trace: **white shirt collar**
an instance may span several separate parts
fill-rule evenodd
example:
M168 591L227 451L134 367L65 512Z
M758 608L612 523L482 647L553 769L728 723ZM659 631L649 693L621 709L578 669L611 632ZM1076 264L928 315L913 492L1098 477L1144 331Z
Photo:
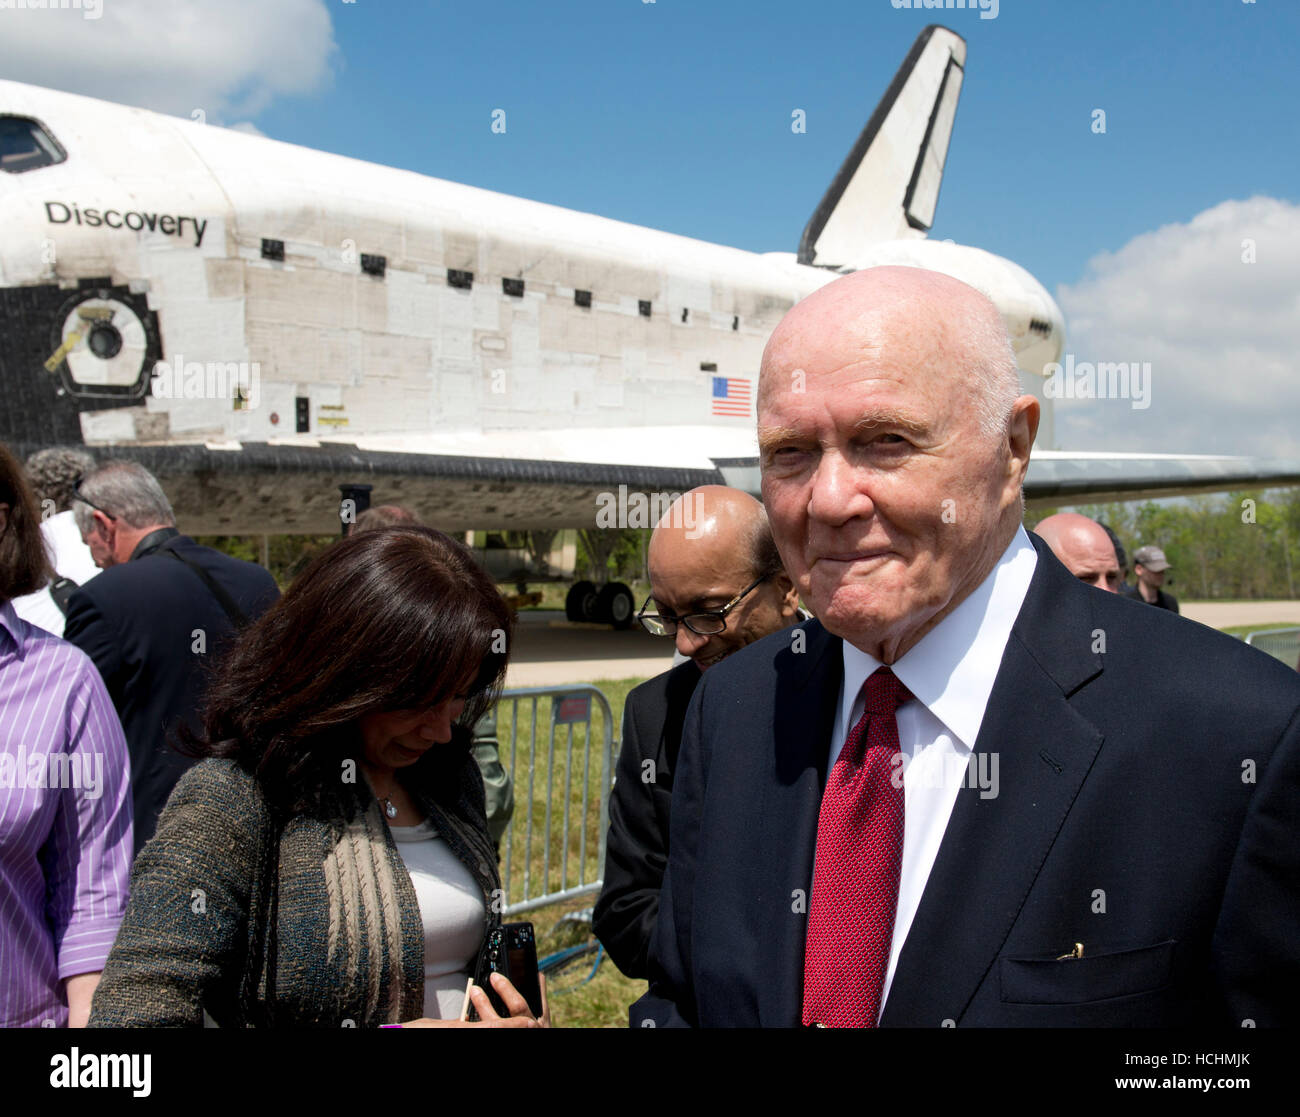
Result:
M968 752L974 746L1011 630L1027 593L1038 557L1022 525L988 577L961 603L891 667L912 694L933 713ZM841 725L852 725L851 712L867 677L883 664L845 640L843 644L844 684L841 694Z

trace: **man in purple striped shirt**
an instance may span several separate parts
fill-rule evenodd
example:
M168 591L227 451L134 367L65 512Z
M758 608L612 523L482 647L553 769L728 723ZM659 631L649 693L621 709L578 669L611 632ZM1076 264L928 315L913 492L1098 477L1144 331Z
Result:
M0 680L0 1026L85 1026L93 992L126 907L133 842L128 754L121 724L96 667L80 649L18 618L9 598L40 583L46 572L34 502L9 452L0 446Z

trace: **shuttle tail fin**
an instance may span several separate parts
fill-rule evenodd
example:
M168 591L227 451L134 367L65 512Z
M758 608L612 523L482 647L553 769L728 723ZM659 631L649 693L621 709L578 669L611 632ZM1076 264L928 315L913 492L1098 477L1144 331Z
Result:
M866 247L879 241L925 235L932 223L964 73L966 43L959 35L936 24L922 30L803 232L797 260L803 264L837 267L850 266Z

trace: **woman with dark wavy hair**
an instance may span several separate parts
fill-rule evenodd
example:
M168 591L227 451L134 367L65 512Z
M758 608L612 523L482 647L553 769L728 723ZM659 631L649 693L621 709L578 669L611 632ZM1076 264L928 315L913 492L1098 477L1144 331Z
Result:
M199 1026L207 1013L220 1026L355 1026L456 1024L484 933L500 920L501 890L469 728L491 704L504 677L511 616L499 593L462 545L432 528L397 526L347 537L316 558L272 609L242 634L211 682L202 735L185 743L185 751L206 758L183 775L134 869L130 904L94 999L90 1026ZM471 995L482 1022L491 1026L539 1026L523 998L498 974L492 979L511 1015L499 1019L481 988Z

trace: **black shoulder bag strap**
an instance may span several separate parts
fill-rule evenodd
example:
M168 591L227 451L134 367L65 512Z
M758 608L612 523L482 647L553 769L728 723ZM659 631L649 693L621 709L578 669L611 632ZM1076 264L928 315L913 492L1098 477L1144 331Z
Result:
M63 615L67 616L70 597L79 588L79 584L70 578L57 577L48 588L53 602Z
M242 628L248 621L247 617L227 591L216 582L209 572L196 562L173 549L167 542L159 550L182 562L199 575L229 618L236 629Z

